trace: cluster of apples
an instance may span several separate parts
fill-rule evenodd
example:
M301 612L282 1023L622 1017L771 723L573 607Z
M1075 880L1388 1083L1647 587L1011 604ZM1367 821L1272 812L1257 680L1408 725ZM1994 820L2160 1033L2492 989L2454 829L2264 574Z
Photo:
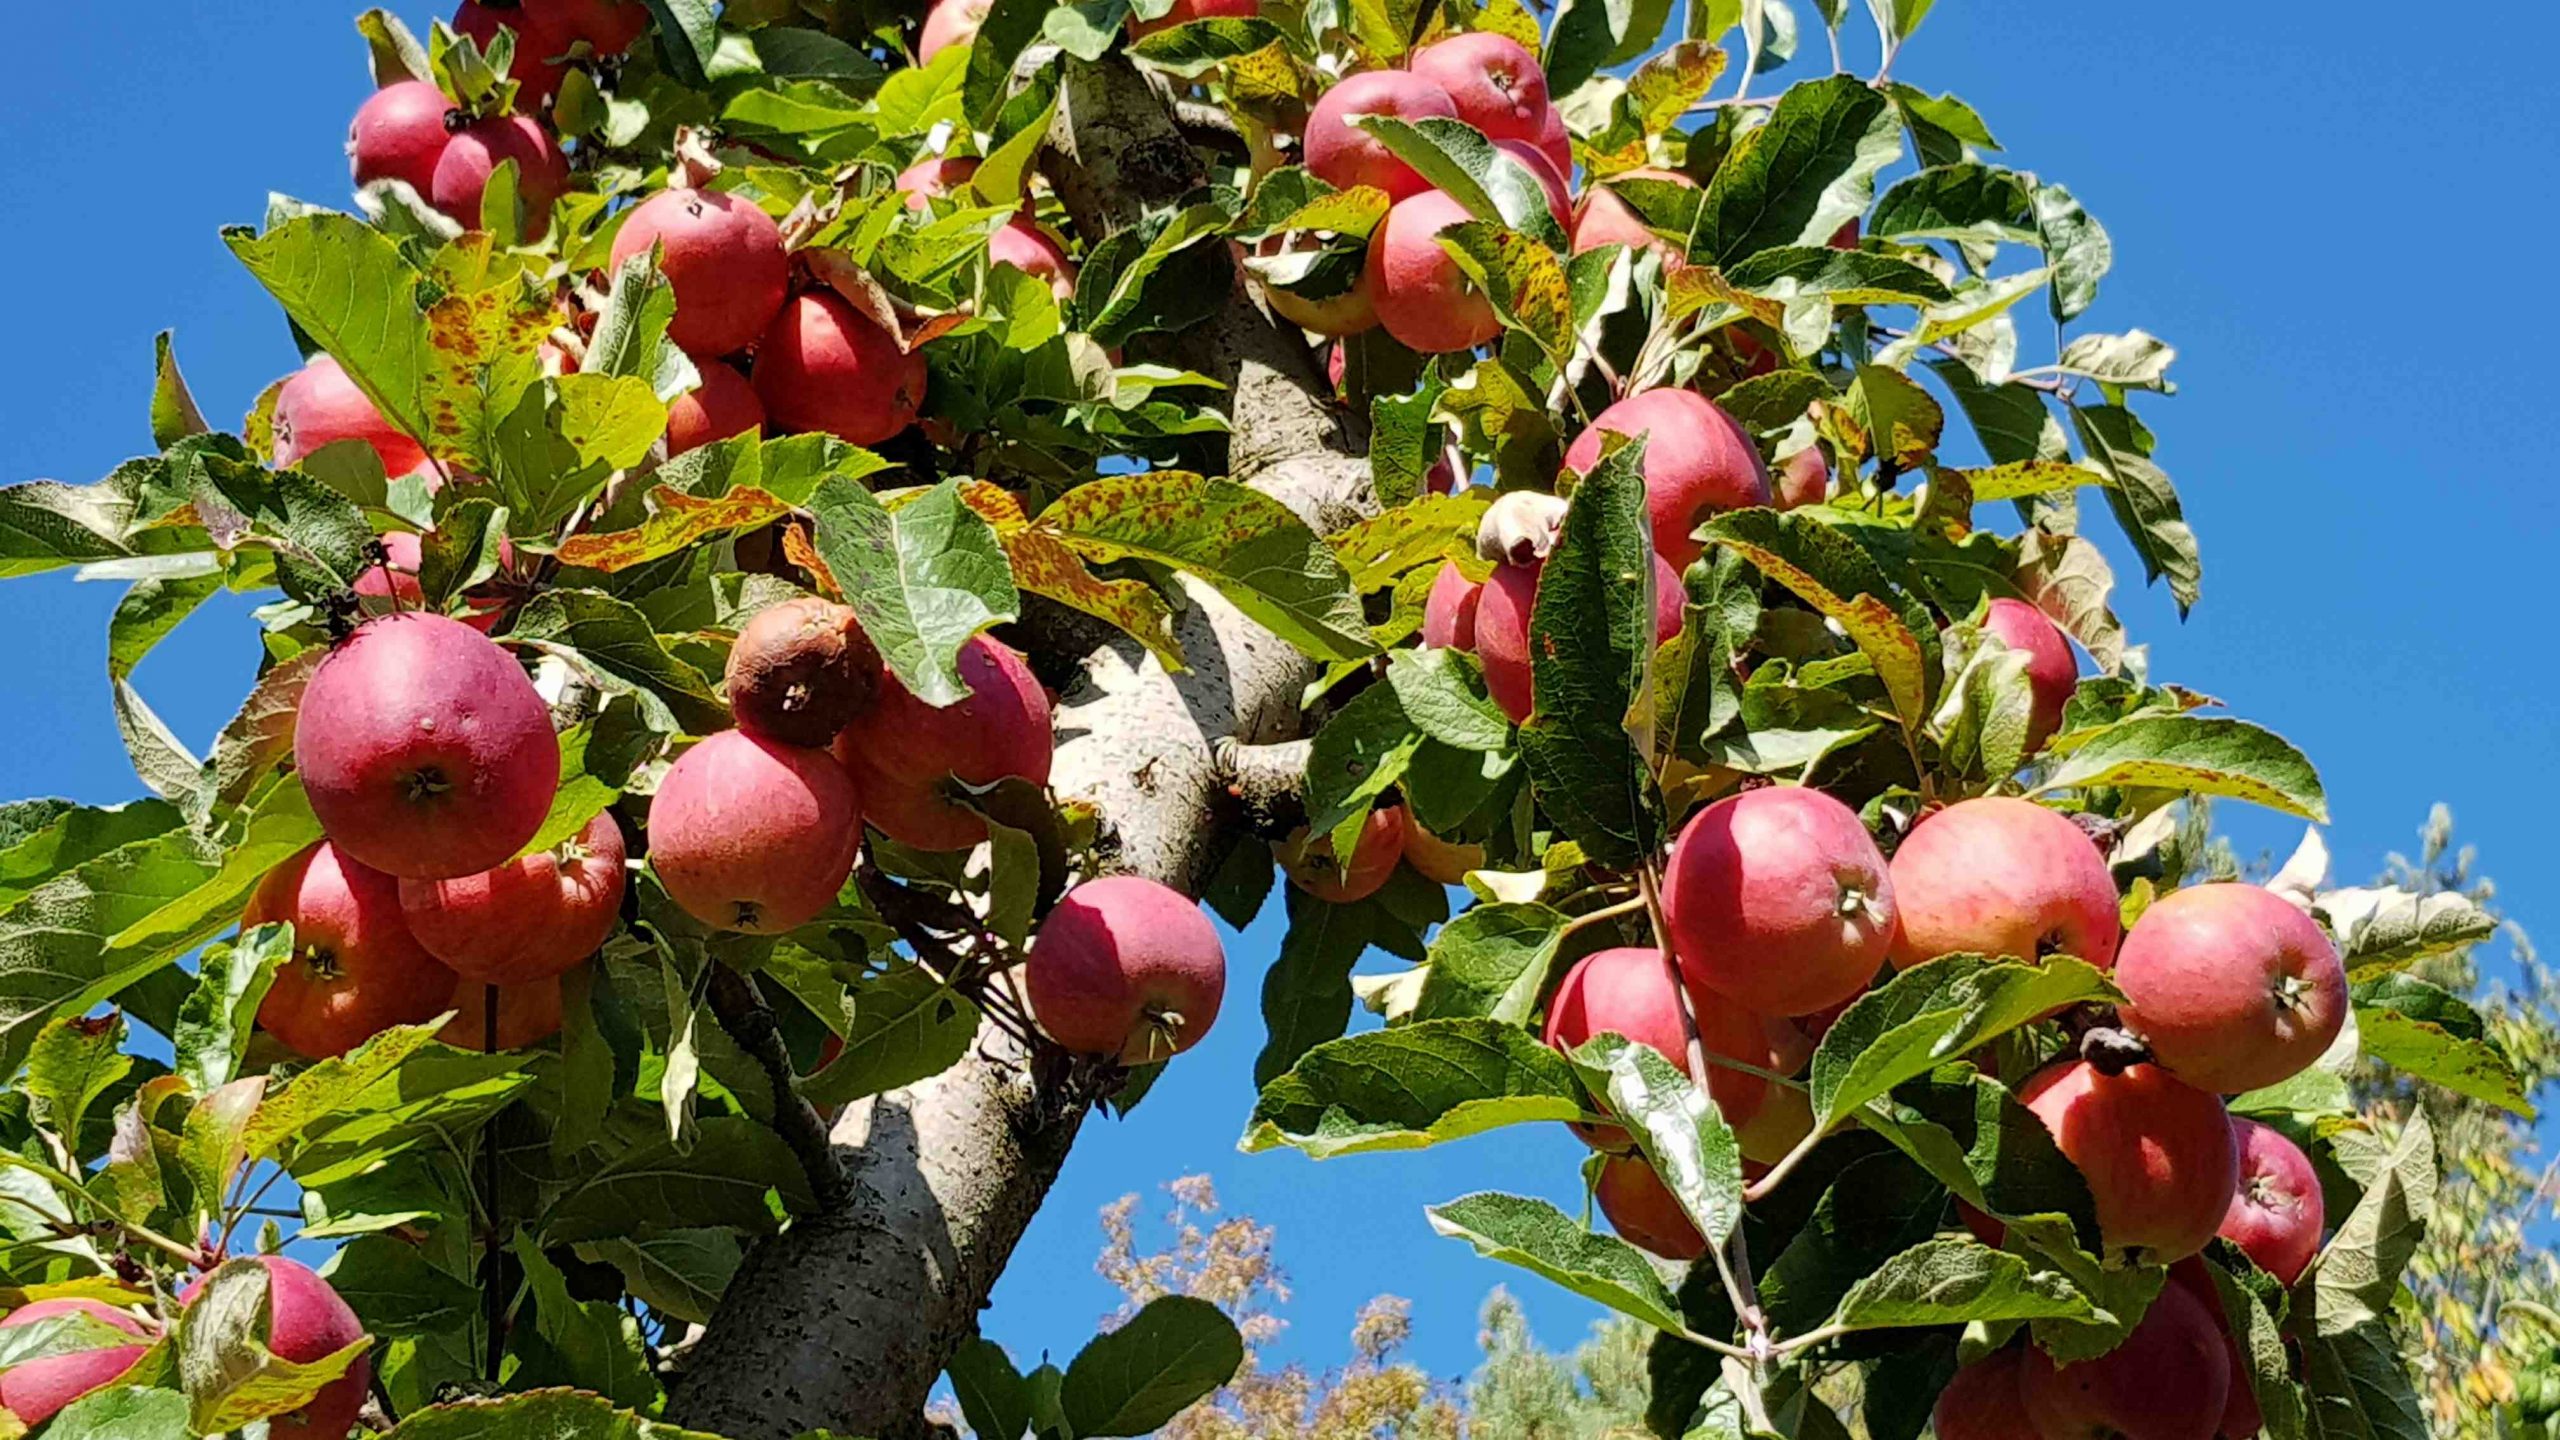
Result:
M79 1314L136 1338L134 1344L105 1346L21 1362L0 1373L0 1403L23 1427L37 1427L80 1398L119 1383L162 1337L157 1321L95 1299L72 1298L31 1301L0 1319L0 1332ZM249 1257L267 1271L269 1326L265 1341L272 1354L297 1365L318 1362L365 1337L355 1312L326 1280L298 1261L279 1255ZM371 1384L371 1357L361 1356L298 1409L267 1420L270 1440L341 1440L355 1424ZM199 1276L180 1292L180 1304L190 1304L202 1293L204 1278Z

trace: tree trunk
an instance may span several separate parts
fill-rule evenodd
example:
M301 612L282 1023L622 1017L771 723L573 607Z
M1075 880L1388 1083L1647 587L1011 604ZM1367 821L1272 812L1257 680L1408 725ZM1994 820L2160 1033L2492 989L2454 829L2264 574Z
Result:
M897 1440L923 1433L922 1406L953 1351L976 1330L977 1315L1055 1179L1094 1097L1033 1067L1008 1038L989 1028L969 1058L923 1084L850 1107L831 1134L850 1176L851 1201L754 1246L688 1361L669 1418L739 1440L786 1440L810 1429ZM1084 654L1056 714L1055 792L1094 805L1117 866L1195 893L1219 855L1224 773L1218 741L1273 742L1298 735L1301 693L1316 667L1205 587L1186 583L1177 632L1189 666L1170 675L1136 643L1116 634ZM1326 533L1375 510L1358 424L1328 400L1303 341L1259 311L1237 285L1213 322L1176 339L1184 362L1224 382L1231 423L1229 474L1274 495ZM1084 235L1093 241L1195 191L1204 179L1197 157L1175 128L1168 99L1116 54L1097 65L1070 64L1043 169Z

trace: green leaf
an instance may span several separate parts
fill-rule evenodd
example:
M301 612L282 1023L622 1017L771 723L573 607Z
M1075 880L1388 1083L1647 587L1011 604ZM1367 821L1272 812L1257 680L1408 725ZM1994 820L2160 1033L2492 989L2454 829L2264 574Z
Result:
M745 1254L736 1233L723 1229L680 1230L637 1239L587 1242L578 1247L582 1255L617 1266L623 1273L627 1288L651 1308L695 1324L707 1324Z
M646 0L652 16L651 30L661 42L656 50L679 82L694 89L707 86L719 41L715 8L711 0Z
M948 706L968 694L955 665L959 649L980 630L1018 617L1020 601L1003 548L993 529L961 500L957 481L947 481L891 512L867 491L848 479L823 480L808 505L816 520L815 545L833 580L900 682L929 705Z
M1840 627L1872 663L1904 728L1917 732L1928 714L1932 673L1937 661L1937 632L1922 606L1896 592L1872 559L1836 528L1809 518L1757 509L1716 516L1697 532L1708 544L1732 549Z
M1931 460L1944 433L1944 414L1934 399L1903 373L1880 365L1861 366L1843 402L1849 418L1864 435L1869 452L1893 470L1915 470Z
M421 401L421 383L429 363L430 344L419 290L421 279L390 237L350 216L322 211L289 219L260 235L240 226L223 230L223 240L299 328L336 359L384 417L423 445L436 439Z
M614 272L611 288L578 373L637 377L647 381L658 400L669 403L700 384L700 369L666 334L677 308L674 292L652 253L630 255Z
M2269 1440L2302 1440L2306 1396L2303 1387L2295 1381L2292 1361L2277 1320L2251 1284L2262 1282L2272 1287L2272 1277L2239 1278L2215 1257L2205 1263L2226 1325L2235 1343L2232 1387L2248 1386L2259 1406ZM2279 1292L2274 1303L2281 1308L2285 1300Z
M256 1420L298 1409L363 1356L373 1343L368 1336L315 1361L300 1364L275 1356L266 1343L269 1327L269 1283L266 1269L252 1260L234 1259L214 1270L204 1281L203 1289L181 1314L175 1337L177 1367L190 1409L190 1423L199 1434L233 1430Z
M2325 794L2316 771L2299 750L2270 731L2240 719L2184 714L2141 716L2102 729L2074 748L2038 787L2038 792L2106 786L2137 786L2242 799L2315 822L2328 820Z
M291 597L311 603L349 588L370 565L375 536L353 501L300 470L266 471L227 436L206 436L184 442L190 471L197 477L200 502L215 499L238 513L247 533L275 551L279 581Z
M2196 603L2200 593L2201 560L2194 534L2184 519L2182 506L2171 479L2149 456L2148 436L2129 412L2115 406L2071 407L2071 419L2089 458L2113 480L2105 493L2110 507L2143 563L2148 580L2166 577L2182 615Z
M1904 260L1867 251L1841 251L1822 244L1765 249L1733 265L1725 273L1726 281L1734 287L1784 302L1819 296L1840 304L1877 305L1923 305L1943 303L1953 298L1944 283L1927 270Z
M1537 176L1519 159L1494 147L1484 134L1462 121L1435 116L1413 123L1389 115L1355 116L1352 121L1462 206L1473 218L1520 231L1553 251L1565 250L1565 237L1550 208L1549 196Z
M1626 100L1640 133L1651 138L1669 133L1697 102L1703 99L1724 71L1729 60L1723 50L1696 38L1678 41L1644 61L1628 79Z
M1367 905L1333 905L1312 898L1292 884L1284 891L1289 923L1272 966L1265 972L1261 1000L1268 1038L1255 1063L1255 1084L1270 1085L1317 1045L1341 1036L1348 1025L1354 998L1349 981L1351 969L1370 942L1375 927Z
M573 1296L560 1269L526 1231L518 1230L512 1238L512 1251L525 1276L525 1286L532 1303L532 1332L539 1345L526 1346L519 1330L520 1365L509 1379L518 1384L574 1383L617 1404L652 1411L662 1403L663 1391L650 1366L648 1348L641 1335L637 1319L609 1300L582 1301Z
M2481 1039L2454 1034L2434 1017L2359 1002L2355 1010L2359 1040L2365 1057L2384 1063L2407 1078L2433 1084L2498 1107L2529 1122L2536 1116L2526 1081L2497 1047Z
M34 1104L37 1118L70 1144L77 1145L85 1115L93 1103L133 1071L134 1060L120 1049L126 1032L120 1012L93 1019L80 1015L60 1015L40 1030L29 1049L24 1087Z
M1743 1159L1737 1138L1705 1088L1690 1078L1679 1063L1648 1048L1605 1033L1578 1049L1575 1060L1607 1092L1609 1113L1627 1123L1645 1158L1711 1246L1725 1245L1741 1222L1743 1211Z
M257 1014L280 966L292 955L292 926L272 923L245 932L234 942L208 945L203 952L196 981L181 1006L174 1036L175 1060L173 1071L194 1094L209 1094L238 1077Z
M1844 1297L1834 1324L1851 1330L2050 1318L2079 1319L2091 1316L2090 1302L2066 1278L2051 1272L2032 1272L2023 1260L1965 1237L1932 1240L1896 1256Z
M1242 485L1185 472L1161 471L1103 477L1073 488L1034 520L1091 561L1142 560L1182 570L1209 585L1252 619L1319 661L1357 660L1377 651L1345 569L1321 537L1278 500Z
M2056 322L2069 322L2087 309L2095 300L2100 280L2112 264L2112 241L2105 230L2064 187L2056 184L2036 184L2032 197L2037 229L2052 268L2051 307Z
M110 948L139 966L150 956L171 960L229 926L266 873L323 837L318 822L311 812L306 791L297 778L279 784L262 796L242 827L240 838L219 856L218 869L207 859L195 884L165 897L147 913L134 917L109 939ZM155 844L206 853L193 837L172 835Z
M1608 453L1577 485L1556 545L1540 571L1529 631L1534 712L1520 730L1520 742L1542 805L1560 828L1596 860L1616 862L1653 849L1661 821L1661 800L1643 756L1651 750L1650 667L1656 641L1655 566L1641 465L1646 442L1640 437Z
M1436 242L1456 260L1462 272L1489 298L1499 318L1537 344L1551 362L1560 365L1571 359L1575 346L1572 299L1564 266L1555 250L1506 223L1472 219L1439 232Z
M983 1440L1021 1440L1033 1423L1028 1383L1015 1367L1001 1345L975 1335L962 1343L946 1367L946 1376L972 1434Z
M1539 904L1490 903L1474 905L1447 923L1432 940L1427 968L1412 1017L1416 1021L1480 1016L1524 1026L1532 1016L1563 939L1567 917L1552 908Z
M106 807L76 807L67 802L21 802L6 809L23 813L32 823L27 828L0 833L0 913L4 913L37 886L121 846L166 835L185 822L176 806L157 799ZM57 806L48 813L30 807Z
M2320 893L2315 903L2339 941L2342 958L2351 979L2360 980L2413 965L2421 960L2483 942L2496 933L2498 921L2467 895L2451 891L2424 895L2388 888L2351 888Z
M728 716L701 672L669 651L644 614L623 599L590 589L551 589L539 594L518 613L508 638L557 653L611 694L633 694L655 718L653 729L706 734L728 727Z
M1425 1210L1437 1234L1466 1240L1482 1254L1523 1268L1655 1328L1680 1334L1685 1331L1678 1306L1651 1261L1634 1247L1614 1237L1594 1234L1547 1201L1486 1191Z
M852 1016L845 1028L843 1053L803 1083L802 1092L815 1105L832 1106L913 1084L945 1070L965 1056L976 1035L980 1017L976 1005L917 965L906 965L851 989Z
M189 544L201 546L204 536L140 528L185 498L172 492L164 464L154 459L126 462L103 481L80 487L45 480L0 488L0 579L30 575L70 565L124 558L139 553L160 553Z
M339 1248L323 1275L372 1333L395 1336L468 1331L479 1311L478 1287L437 1267L418 1244L385 1235L359 1236Z
M2312 1275L2314 1334L2333 1339L2393 1315L2401 1278L2429 1223L2439 1182L2434 1137L2423 1111L2413 1109L2376 1173L2366 1179L2364 1192L2318 1255ZM2314 1376L2314 1411L2321 1409L2321 1390Z
M1931 166L1899 180L1880 197L1868 222L1868 232L1879 238L1910 241L1941 239L1969 242L2039 243L2033 199L2027 185L2014 172L1972 161Z
M2308 1434L2327 1440L2426 1440L2434 1433L2427 1412L2413 1386L2400 1343L2388 1321L2374 1319L2334 1332L2325 1331L2302 1342L2309 1394Z
M209 427L188 388L175 359L171 331L163 330L155 337L155 379L150 410L151 431L156 445L165 450L187 436L206 432Z
M1289 1071L1265 1084L1240 1147L1250 1153L1291 1146L1317 1159L1367 1152L1418 1149L1516 1123L1585 1119L1589 1112L1572 1065L1516 1023L1487 1019L1430 1019L1336 1039L1311 1048Z
M1864 213L1873 197L1875 176L1903 153L1901 129L1888 99L1856 78L1844 75L1797 84L1783 95L1751 142L1720 166L1706 188L1688 247L1689 259L1723 268L1774 246L1821 244L1845 222Z
M768 1193L778 1192L786 1206L804 1211L809 1203L805 1178L790 1150L768 1126L743 1116L704 1116L689 1150L681 1151L664 1135L633 1145L576 1185L553 1205L541 1226L547 1244L641 1236L685 1229L727 1226L765 1234L779 1223Z
M306 1191L327 1190L379 1172L392 1159L421 1149L450 1150L533 1083L524 1054L486 1054L430 1042L333 1109L303 1123L286 1164ZM368 1204L386 1203L382 1195L362 1193L356 1197ZM343 1211L342 1194L332 1199L332 1214Z
M565 1388L550 1388L486 1399L468 1399L421 1409L407 1416L389 1433L393 1440L721 1440L715 1436L662 1423L616 1407L602 1396ZM667 0L649 0L655 9Z
M2066 1006L2090 1000L2113 1002L2117 994L2102 972L2077 959L2057 956L2036 965L1986 961L1976 956L1954 954L1917 965L1855 1001L1825 1035L1813 1058L1809 1084L1819 1127L1826 1128L1905 1082L2004 1033Z
M119 1386L90 1393L58 1412L46 1433L49 1440L189 1440L189 1412L184 1395L172 1389Z
M1130 53L1142 62L1191 80L1231 59L1259 51L1283 39L1280 29L1270 21L1256 17L1222 17L1185 22L1145 35L1130 47Z
M170 963L229 924L236 915L212 917L146 944L124 944L120 933L170 903L183 899L216 873L216 861L194 835L181 830L109 851L35 887L0 915L0 1073L15 1073L39 1029L56 1013L79 1014Z
M1241 1336L1228 1316L1206 1300L1170 1294L1153 1299L1123 1326L1091 1340L1068 1366L1059 1396L1071 1432L1078 1438L1136 1436L1153 1432L1198 1400L1227 1383L1246 1358Z
M1311 743L1302 798L1310 831L1320 834L1358 825L1401 777L1426 738L1392 686L1374 686L1360 693L1329 717Z
M402 1064L436 1039L437 1023L394 1026L374 1035L348 1054L319 1061L267 1095L242 1137L245 1158L251 1162L277 1153L316 1122L349 1110L357 1097L401 1068Z
M100 1349L135 1345L136 1336L85 1312L71 1312L41 1318L0 1332L0 1364L9 1367Z
M501 418L490 450L496 491L509 510L515 535L544 538L601 491L614 472L637 466L666 427L666 407L647 380L636 376L573 374L525 386Z
M2088 334L2075 337L2064 347L2055 367L2063 372L2122 387L2166 391L2176 388L2167 382L2166 371L2177 355L2174 347L2138 328L2123 334Z

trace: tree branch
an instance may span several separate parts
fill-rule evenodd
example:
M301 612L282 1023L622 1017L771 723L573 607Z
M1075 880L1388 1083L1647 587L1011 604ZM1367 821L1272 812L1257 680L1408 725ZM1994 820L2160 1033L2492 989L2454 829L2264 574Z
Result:
M826 1124L799 1090L797 1073L786 1048L774 1014L754 979L714 962L707 995L719 1025L763 1070L774 1097L773 1127L799 1160L821 1212L839 1211L851 1196L843 1167L829 1143Z
M747 1440L782 1440L813 1428L893 1440L924 1435L923 1404L953 1352L976 1331L978 1313L1044 1198L1107 1074L1024 1048L990 1022L967 1059L923 1083L848 1106L830 1137L847 1167L851 1197L843 1209L802 1220L752 1249L692 1354L668 1410L673 1422ZM1300 696L1317 666L1204 586L1181 580L1176 630L1189 668L1171 676L1140 646L1115 632L1076 655L1038 657L1042 673L1060 684L1052 790L1095 809L1108 862L1196 894L1224 847L1217 827L1234 821L1218 740L1261 746L1297 738ZM1278 498L1323 532L1375 512L1359 422L1329 400L1307 345L1258 311L1237 283L1210 322L1172 340L1177 360L1228 385L1229 474ZM1069 60L1043 170L1083 236L1097 240L1201 189L1206 177L1160 94L1116 54L1092 66Z

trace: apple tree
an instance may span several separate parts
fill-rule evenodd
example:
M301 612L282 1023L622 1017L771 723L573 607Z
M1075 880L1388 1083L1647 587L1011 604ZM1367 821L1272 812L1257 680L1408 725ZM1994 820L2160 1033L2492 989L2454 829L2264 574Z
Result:
M2152 674L2112 611L2104 524L2183 610L2199 598L2200 557L2151 425L2175 352L2152 334L2084 325L2114 255L2080 198L2007 157L1974 109L1895 74L1929 4L1872 0L1878 73L1838 65L1846 0L1659 5L1501 0L942 0L927 14L865 0L473 0L421 36L378 9L357 20L378 87L350 127L351 207L281 197L222 239L277 306L306 361L217 431L161 340L148 409L156 449L95 482L0 489L0 572L125 581L106 644L113 716L148 798L0 807L0 1283L0 1406L45 1436L915 1436L943 1379L985 1440L1145 1434L1230 1378L1243 1347L1214 1306L1170 1296L1026 1374L977 1318L1083 1124L1130 1107L1229 1010L1218 929L1282 905L1245 1148L1348 1157L1561 1123L1591 1144L1584 1207L1488 1192L1433 1207L1429 1228L1651 1327L1649 1423L1661 1434L2412 1438L2424 1429L2396 1337L2439 1175L2428 1124L2360 1121L2344 1077L2367 1063L2523 1113L2525 1088L2462 1000L2411 972L2486 923L2461 895L2186 881L2187 800L2218 796L2325 821L2319 777L2286 740ZM202 755L157 718L135 666L221 594L256 596L257 682ZM1820 30L1834 74L1763 81ZM1353 978L1373 946L1411 968Z

